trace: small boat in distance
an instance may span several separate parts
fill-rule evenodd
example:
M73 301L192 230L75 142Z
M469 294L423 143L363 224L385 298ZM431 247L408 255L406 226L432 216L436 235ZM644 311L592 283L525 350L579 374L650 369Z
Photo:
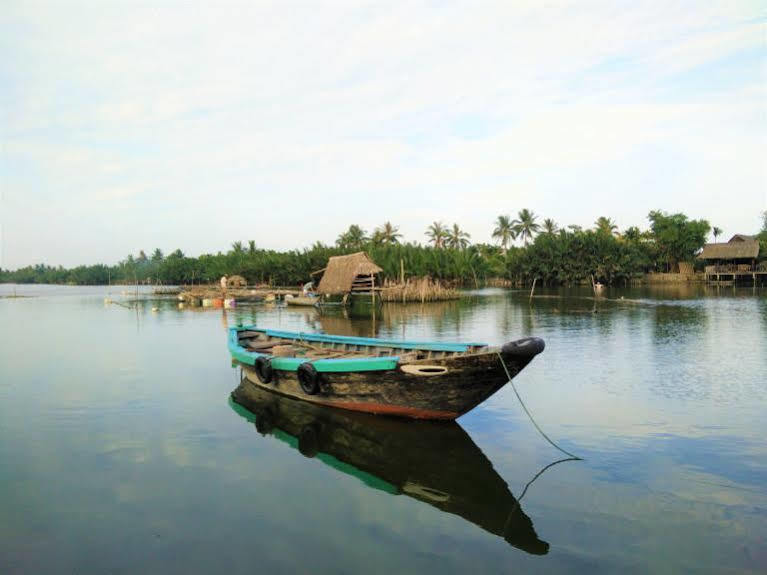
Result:
M323 405L364 412L422 419L454 419L469 411L496 392L521 371L545 347L542 339L530 337L512 341L500 347L491 347L483 343L457 343L421 342L303 333L258 328L253 325L229 328L228 347L233 359L242 366L244 376L251 384L288 396Z
M289 297L285 296L285 303L290 306L301 306L318 307L320 299L315 296L297 296Z

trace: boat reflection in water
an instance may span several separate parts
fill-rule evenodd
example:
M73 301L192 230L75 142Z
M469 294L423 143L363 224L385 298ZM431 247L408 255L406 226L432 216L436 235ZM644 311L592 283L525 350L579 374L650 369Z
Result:
M255 424L256 430L262 434L270 434L296 448L305 456L314 457L342 472L356 476L368 486L394 494L404 494L444 511L457 515L504 539L513 546L532 554L541 555L548 553L549 544L539 539L531 521L487 458L457 422L408 421L329 408L293 399L259 388L244 379L233 392L231 405L238 414Z

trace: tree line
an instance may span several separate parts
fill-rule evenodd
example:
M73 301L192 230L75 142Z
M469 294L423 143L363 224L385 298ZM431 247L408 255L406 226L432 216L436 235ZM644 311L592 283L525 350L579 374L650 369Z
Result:
M620 232L611 218L601 216L589 230L574 225L560 227L551 219L541 220L529 209L522 209L513 220L509 215L497 216L492 234L495 244L471 243L469 234L455 224L451 226L435 220L425 231L428 244L404 242L397 226L386 222L369 234L356 223L339 235L334 245L319 243L301 250L277 251L258 248L255 241L233 243L228 251L189 257L178 249L166 255L158 248L149 256L142 250L112 266L98 264L67 269L40 264L13 270L0 270L0 282L96 285L111 283L131 284L138 283L176 284L213 283L223 275L239 274L252 283L289 286L305 282L312 272L324 268L329 257L365 250L382 269L384 277L397 279L403 265L407 276L427 276L461 285L481 285L491 279L502 278L518 283L529 283L534 279L550 285L571 285L593 278L607 284L626 282L653 271L675 271L679 262L692 262L713 229L706 220L691 220L686 215L651 211L648 216L649 226L645 231L633 226ZM761 230L762 253L767 254L767 215L765 211ZM715 238L722 233L718 228L713 228Z

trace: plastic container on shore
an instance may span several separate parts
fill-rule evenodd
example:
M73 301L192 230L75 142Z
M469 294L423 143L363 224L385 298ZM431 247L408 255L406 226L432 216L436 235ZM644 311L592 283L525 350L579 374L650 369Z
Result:
M228 299L224 299L224 307L227 308L234 308L236 304L236 303L234 298L226 298Z
M213 305L213 300L208 298L203 298L202 301L202 307L212 307Z
M222 308L224 304L224 300L221 298L213 298L212 303L213 307L218 308Z

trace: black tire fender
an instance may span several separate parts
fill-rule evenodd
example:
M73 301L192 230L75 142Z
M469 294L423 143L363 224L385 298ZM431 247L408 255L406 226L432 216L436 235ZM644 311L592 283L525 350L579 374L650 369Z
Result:
M320 376L313 364L307 362L300 365L297 370L297 375L299 383L303 391L309 395L314 395L318 393L320 389Z
M271 360L264 356L259 356L255 361L254 368L256 375L261 383L268 383L272 381L274 375L274 371L271 365Z
M502 348L501 353L506 356L516 359L529 361L544 350L545 346L544 340L536 337L528 337L522 339L506 343Z

